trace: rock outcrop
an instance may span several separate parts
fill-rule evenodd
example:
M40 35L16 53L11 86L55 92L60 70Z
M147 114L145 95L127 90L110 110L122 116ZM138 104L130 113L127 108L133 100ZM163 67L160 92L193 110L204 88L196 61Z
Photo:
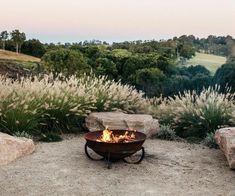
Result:
M106 126L107 127L112 130L128 130L126 129L132 130L136 130L144 133L149 137L155 134L159 131L159 123L157 119L153 119L151 115L139 114L127 114L120 112L94 112L96 113L91 113L86 119L86 127L91 131L103 130Z
M4 165L9 163L15 160L20 157L30 154L35 151L35 146L32 140L22 137L14 137L4 133L0 133L0 165Z
M222 150L226 157L230 168L233 169L235 169L235 127L231 127L227 128L224 128L217 130L215 134L215 138L221 150Z

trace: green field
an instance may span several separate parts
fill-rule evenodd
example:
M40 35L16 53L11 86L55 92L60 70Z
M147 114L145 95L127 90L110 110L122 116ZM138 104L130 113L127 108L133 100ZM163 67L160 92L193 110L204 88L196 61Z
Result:
M194 65L199 65L199 64L204 66L210 71L214 74L219 67L226 62L226 57L219 56L210 54L198 53L196 53L195 57L187 61L186 61L185 65L187 66Z

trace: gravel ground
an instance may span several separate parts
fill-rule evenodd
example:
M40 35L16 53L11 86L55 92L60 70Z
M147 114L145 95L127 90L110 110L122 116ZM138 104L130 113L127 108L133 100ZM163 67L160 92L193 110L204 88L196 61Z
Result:
M67 137L64 141L56 143L38 143L36 147L36 152L32 154L0 168L0 195L5 196L50 195L125 195L141 196L176 195L183 195L208 196L212 195L231 196L235 196L235 172L229 169L225 158L219 150L212 150L200 145L196 145L179 142L171 142L159 140L147 140L144 145L146 150L146 157L141 164L135 165L127 164L121 161L112 164L112 169L107 169L105 163L101 161L96 162L88 159L84 153L84 146L85 142L81 135L79 136Z

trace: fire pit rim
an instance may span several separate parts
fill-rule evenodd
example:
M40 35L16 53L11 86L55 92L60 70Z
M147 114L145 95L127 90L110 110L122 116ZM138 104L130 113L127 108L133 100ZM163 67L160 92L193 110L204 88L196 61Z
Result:
M111 128L111 131L126 131L136 133L139 135L141 135L141 138L140 139L136 139L136 140L125 143L116 143L108 142L98 141L94 138L89 137L89 135L94 135L98 133L102 133L99 135L102 135L103 130L92 131L85 134L84 138L89 141L93 141L99 143L103 143L113 145L122 144L122 145L133 143L138 143L142 141L145 141L147 137L145 133L139 131L125 130L126 129L120 130L112 130Z

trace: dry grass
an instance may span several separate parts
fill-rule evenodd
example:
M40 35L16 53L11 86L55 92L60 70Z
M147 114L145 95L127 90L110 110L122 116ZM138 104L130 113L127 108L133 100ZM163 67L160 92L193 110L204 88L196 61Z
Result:
M0 59L13 60L21 61L34 62L40 62L40 58L38 58L31 56L23 54L18 54L18 56L15 52L0 50Z

